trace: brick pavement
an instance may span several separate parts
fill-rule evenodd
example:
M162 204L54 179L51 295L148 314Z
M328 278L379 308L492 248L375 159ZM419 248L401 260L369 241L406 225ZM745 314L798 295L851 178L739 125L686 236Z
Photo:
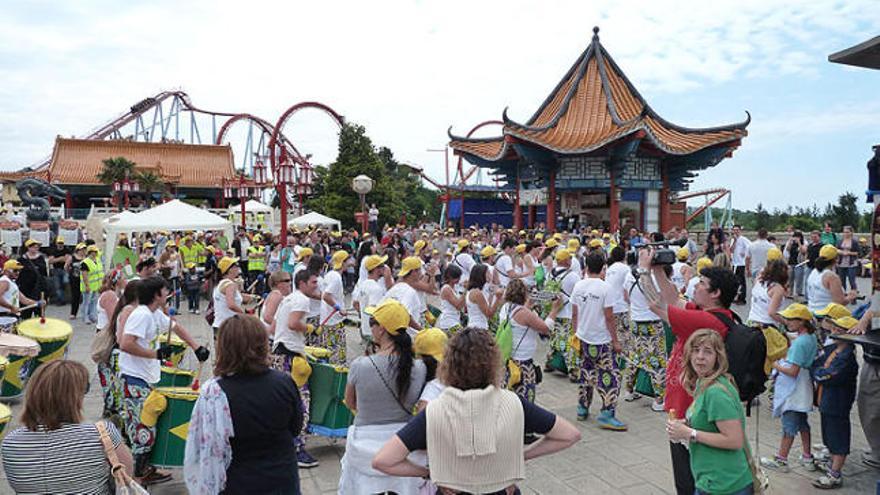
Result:
M521 486L525 494L563 495L568 494L650 494L671 493L673 484L664 424L664 415L650 411L650 400L644 399L631 403L620 402L617 416L629 426L629 432L613 432L598 429L594 418L598 411L598 405L594 404L590 420L582 423L576 422L577 387L559 374L548 375L538 388L537 403L576 423L583 434L583 440L568 450L553 456L540 458L527 463L527 479ZM318 468L300 471L303 495L334 494L340 470L339 462L344 452L344 441L313 437L309 442L310 451L322 462ZM836 494L861 494L874 493L880 471L868 468L859 462L858 457L867 446L854 409L853 414L853 455L844 468L845 484ZM818 491L810 483L817 473L808 473L798 467L787 474L771 473L771 493L814 493ZM759 452L764 455L772 455L778 444L780 427L765 405L760 410L760 437ZM69 357L85 363L92 371L95 367L88 358L93 329L76 321ZM185 314L178 317L183 325L194 332L197 342L208 342L210 329L201 317ZM98 419L101 409L100 388L95 380L85 402L86 420ZM151 494L182 494L187 492L181 480L181 473L176 470L173 482L152 487ZM819 414L810 414L814 442L820 441ZM348 335L350 350L361 349L357 331L351 328ZM47 315L66 318L68 308L50 307ZM754 443L756 422L754 415L748 422L749 439ZM13 405L14 418L8 428L17 428L21 405ZM0 494L12 493L1 472ZM182 366L195 368L195 359L189 354ZM792 451L792 458L800 454L799 440ZM537 356L542 360L545 350L543 342Z

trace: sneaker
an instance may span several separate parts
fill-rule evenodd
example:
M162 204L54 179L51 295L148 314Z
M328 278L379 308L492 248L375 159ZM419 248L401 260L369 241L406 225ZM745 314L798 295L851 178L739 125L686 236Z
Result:
M305 469L316 467L319 465L319 462L313 457L304 449L297 450L297 459L298 467Z
M632 402L636 400L640 399L644 396L636 392L631 391L624 397L624 401L628 402Z
M585 421L588 419L589 413L588 408L583 406L579 404L577 407L577 420L580 421Z
M812 456L808 457L802 457L800 461L801 466L807 471L813 472L817 470L816 459Z
M609 430L620 431L626 431L627 429L626 424L616 419L614 415L609 411L602 411L597 419L600 428Z
M842 476L835 477L829 474L820 477L812 483L814 487L821 489L834 489L842 487Z
M651 405L651 407L652 411L657 412L664 412L664 404L661 402L653 401Z
M778 457L768 458L762 457L760 460L760 465L765 468L770 470L775 471L782 473L786 473L790 471L787 460L783 459Z
M195 315L199 315L200 313L199 309L195 309L193 312Z

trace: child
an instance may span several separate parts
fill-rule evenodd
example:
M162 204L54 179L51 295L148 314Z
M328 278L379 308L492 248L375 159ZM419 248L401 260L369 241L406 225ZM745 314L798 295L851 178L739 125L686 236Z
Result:
M775 382L773 402L773 416L782 418L783 434L778 452L774 458L761 458L761 465L769 469L788 472L788 455L795 438L799 433L802 443L802 453L801 465L809 471L816 471L816 466L810 449L811 441L810 429L806 414L812 410L813 392L810 369L817 355L817 342L811 313L805 305L796 303L777 313L784 319L787 329L797 335L789 348L785 359L776 361L772 365Z
M834 340L829 344L825 345L812 369L812 375L818 386L817 402L821 415L822 438L831 455L831 463L826 475L819 478L812 483L815 487L823 489L839 488L842 484L841 469L850 450L851 427L850 420L850 410L855 399L858 370L858 365L855 355L853 345L841 340ZM825 321L831 321L831 330L832 334L845 333L857 325L859 321L849 315L833 320L826 316Z
M183 284L184 289L187 295L189 313L193 314L199 314L199 308L200 302L199 300L202 281L196 268L195 263L190 262L185 265Z

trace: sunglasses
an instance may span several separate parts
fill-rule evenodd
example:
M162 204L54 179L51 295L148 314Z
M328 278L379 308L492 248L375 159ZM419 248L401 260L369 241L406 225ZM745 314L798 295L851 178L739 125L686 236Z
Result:
M370 318L369 323L369 325L370 327L379 325L379 324L375 318Z

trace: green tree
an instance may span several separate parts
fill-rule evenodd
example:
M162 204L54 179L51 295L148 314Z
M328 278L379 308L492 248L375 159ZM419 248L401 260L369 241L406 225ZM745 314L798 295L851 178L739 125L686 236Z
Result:
M754 221L753 219L755 229L771 229L770 220L770 213L763 207L762 203L758 203L758 204L754 213Z
M151 171L147 171L136 174L135 181L139 184L141 192L145 194L148 200L153 192L160 192L165 193L165 184L161 177Z
M847 225L857 228L860 222L860 213L857 205L858 199L854 194L847 192L838 198L838 203L831 206L831 215L827 220L831 222L834 227L838 230Z
M96 177L101 183L109 185L116 181L121 181L128 177L135 177L135 163L123 157L117 157L113 158L108 158L102 161L103 166L102 170Z

